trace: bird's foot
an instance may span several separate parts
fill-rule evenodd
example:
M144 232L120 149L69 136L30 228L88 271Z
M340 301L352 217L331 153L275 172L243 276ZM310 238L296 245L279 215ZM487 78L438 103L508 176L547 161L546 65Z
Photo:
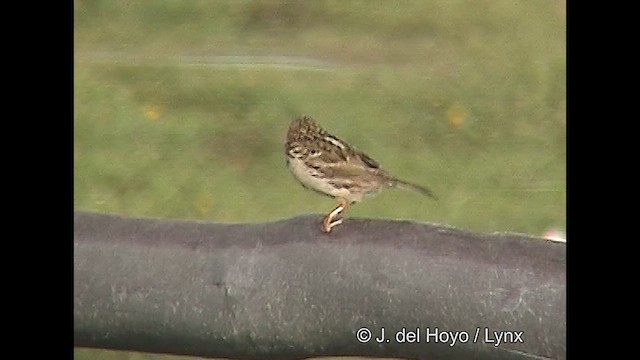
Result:
M326 216L323 220L323 225L322 229L325 233L329 233L333 227L342 224L343 220L341 216L342 211L347 207L342 204L340 204Z

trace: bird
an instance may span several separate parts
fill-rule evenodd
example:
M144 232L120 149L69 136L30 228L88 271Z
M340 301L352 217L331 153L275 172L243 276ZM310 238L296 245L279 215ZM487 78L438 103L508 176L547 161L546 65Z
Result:
M395 187L411 190L436 200L436 196L429 188L399 179L381 168L379 163L364 153L357 150L346 142L326 131L311 116L303 115L293 120L288 129L285 146L286 159L288 168L295 178L305 187L336 199L339 204L322 219L322 230L327 234L336 226L342 224L344 211L352 204L362 201L365 196L374 195L380 192L385 187Z

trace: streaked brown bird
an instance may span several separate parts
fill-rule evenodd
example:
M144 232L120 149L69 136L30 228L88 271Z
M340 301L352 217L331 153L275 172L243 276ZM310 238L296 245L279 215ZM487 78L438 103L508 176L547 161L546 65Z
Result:
M288 168L299 182L305 187L337 199L339 205L326 215L323 220L322 227L324 232L329 233L333 227L343 222L342 214L349 205L361 201L365 195L371 195L379 193L383 187L397 187L412 190L437 200L432 191L422 186L407 182L397 178L380 168L378 163L366 154L355 149L344 141L330 134L322 128L310 116L301 116L294 120L289 126L285 148Z

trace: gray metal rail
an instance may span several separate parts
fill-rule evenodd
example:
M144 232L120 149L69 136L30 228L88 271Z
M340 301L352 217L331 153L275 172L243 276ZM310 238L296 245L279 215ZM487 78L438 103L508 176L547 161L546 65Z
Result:
M240 359L289 359L331 355L444 359L537 359L566 357L566 245L515 234L476 234L438 225L404 221L349 219L330 234L320 232L320 215L302 216L277 222L256 224L223 224L188 221L134 218L76 211L74 229L74 333L76 346Z

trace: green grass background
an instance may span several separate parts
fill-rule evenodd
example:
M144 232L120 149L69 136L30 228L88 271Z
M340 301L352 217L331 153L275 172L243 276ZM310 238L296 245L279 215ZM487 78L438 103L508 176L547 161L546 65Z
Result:
M299 1L176 1L74 0L74 204L76 209L146 216L230 222L272 221L305 213L325 213L335 205L331 199L303 189L286 170L283 146L288 123L301 113L311 115L327 129L370 155L398 177L430 187L441 198L437 202L410 192L392 189L351 208L346 217L404 218L443 223L480 232L513 231L539 235L548 227L566 228L566 6L564 1L531 0ZM102 355L106 359L144 355ZM84 358L85 350L77 350L76 358Z

